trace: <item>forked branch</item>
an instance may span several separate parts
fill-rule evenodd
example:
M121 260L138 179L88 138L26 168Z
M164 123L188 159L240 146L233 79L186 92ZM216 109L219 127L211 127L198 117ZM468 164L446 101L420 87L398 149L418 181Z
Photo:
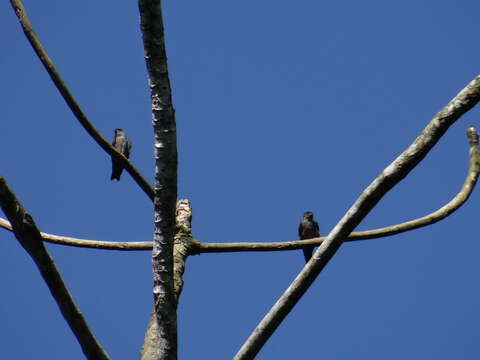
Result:
M189 253L189 249L192 243L192 209L188 200L182 199L177 202L176 222L175 231L175 245L173 249L173 275L175 298L176 306L178 302L183 286L183 281L182 277L185 270L185 264ZM155 311L153 311L147 326L140 357L143 360L155 359L155 357L160 339L160 336L156 319Z
M183 281L182 277L184 272L186 262L189 252L189 248L192 244L191 229L192 209L188 200L182 199L177 201L176 212L176 226L174 240L174 291L176 304L177 304L183 287ZM144 339L144 343L141 350L141 360L149 360L156 357L160 336L157 322L155 312L153 311L148 324Z
M9 188L5 180L0 175L0 205L3 211L9 219L12 225L15 236L23 247L32 258L64 317L81 346L82 350L87 358L93 360L104 360L111 359L103 349L88 326L80 311L68 290L52 258L44 246L41 235L32 217L26 211Z

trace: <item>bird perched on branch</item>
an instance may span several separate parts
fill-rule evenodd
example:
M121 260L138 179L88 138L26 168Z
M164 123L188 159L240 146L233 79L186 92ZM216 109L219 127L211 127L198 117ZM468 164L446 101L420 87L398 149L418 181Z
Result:
M314 214L310 211L306 211L302 220L299 225L298 232L299 232L299 236L301 240L315 238L319 237L319 226L317 222L313 218ZM314 245L303 248L303 252L306 262L308 262L312 256L314 247Z
M113 147L119 152L123 154L127 158L129 158L131 147L132 146L131 141L127 138L123 129L115 128L115 134L114 138L112 142ZM124 168L122 164L117 160L112 157L112 169L111 180L115 179L119 181Z

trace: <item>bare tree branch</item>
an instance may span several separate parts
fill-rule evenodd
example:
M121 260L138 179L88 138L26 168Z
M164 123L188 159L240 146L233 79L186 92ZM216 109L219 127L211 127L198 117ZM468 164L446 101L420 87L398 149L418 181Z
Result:
M242 360L253 359L283 320L303 295L352 231L389 190L405 177L427 154L451 125L467 111L477 104L480 99L480 76L477 76L433 118L427 126L408 148L388 166L381 173L364 191L333 229L302 270L257 326L235 356L235 360Z
M4 178L0 176L0 205L3 211L9 219L12 225L15 236L23 247L31 257L35 263L40 273L47 285L61 312L77 339L86 357L92 360L104 360L111 359L103 349L89 328L79 309L75 303L64 282L52 258L44 246L40 233L32 217L26 211L9 188Z
M469 168L463 185L459 192L446 204L439 209L427 215L410 221L381 228L351 233L345 241L354 241L386 237L433 224L449 216L463 205L471 194L476 184L480 171L480 153L478 149L478 140L475 136L475 129L471 126L467 132L470 146ZM203 253L239 252L256 251L272 251L295 250L311 245L320 245L327 237L322 237L305 240L301 240L281 242L250 242L216 243L200 242L193 238L190 231L190 236L188 244L188 256ZM153 242L149 241L133 242L119 242L81 239L77 238L55 235L41 232L41 236L44 241L56 244L69 246L111 250L128 251L151 250ZM12 227L8 221L0 218L0 226L12 232ZM177 204L177 225L178 223L178 202Z
M68 246L88 248L110 250L129 251L148 250L152 249L152 241L132 242L116 242L112 241L90 240L57 235L41 232L42 240L49 243ZM0 218L0 227L1 227L12 232L12 227L10 223L4 219Z
M467 133L469 144L469 166L466 178L462 187L452 200L434 212L422 217L402 223L393 225L387 227L351 233L344 241L355 241L385 237L416 229L433 224L449 216L464 204L471 194L477 181L480 171L480 153L478 147L478 138L474 127L469 127ZM199 253L220 252L263 251L276 251L300 249L308 245L320 245L327 237L320 237L312 239L283 242L248 242L226 243L217 243L197 242L194 251Z
M177 338L176 305L174 289L173 255L177 190L177 154L175 112L172 104L171 91L167 62L161 6L160 0L139 0L140 21L146 62L151 92L152 112L152 121L154 129L155 169L154 224L154 240L152 252L153 284L154 307L159 335L155 350L147 357L142 353L142 359L152 359L173 360L177 358Z
M23 30L29 42L45 68L50 77L76 118L87 132L97 143L103 150L122 164L127 172L131 175L134 180L152 201L154 197L154 192L151 186L143 177L140 173L126 157L115 149L98 131L88 119L78 104L53 63L44 49L39 39L33 29L33 27L29 19L25 8L20 0L10 0L12 6L19 20Z

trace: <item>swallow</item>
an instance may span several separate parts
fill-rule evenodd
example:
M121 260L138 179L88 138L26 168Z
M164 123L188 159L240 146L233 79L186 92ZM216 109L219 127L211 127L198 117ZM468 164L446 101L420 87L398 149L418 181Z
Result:
M113 147L119 152L123 154L127 158L129 158L131 148L132 144L130 140L126 136L124 130L117 128L115 130L115 134L114 138L112 142ZM111 180L115 180L119 181L124 168L123 165L112 157L112 169Z
M310 211L306 211L299 225L298 232L301 240L307 239L316 238L320 236L319 231L319 226L317 222L313 218L314 214ZM306 262L308 262L312 256L314 247L313 245L303 248L303 252Z

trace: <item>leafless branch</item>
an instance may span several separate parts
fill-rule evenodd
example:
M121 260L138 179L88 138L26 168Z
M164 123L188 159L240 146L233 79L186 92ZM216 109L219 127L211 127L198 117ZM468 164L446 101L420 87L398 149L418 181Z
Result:
M470 196L476 184L480 171L480 153L478 149L478 141L474 135L475 129L471 126L467 133L470 145L469 150L470 155L468 172L462 187L458 193L446 204L434 212L427 215L410 221L381 228L351 233L345 241L354 241L386 237L433 224L449 216L462 206ZM312 239L281 242L248 242L216 243L200 242L191 237L189 241L188 256L203 253L239 252L256 251L272 251L297 250L309 245L320 245L327 237L321 237ZM41 232L42 240L51 243L69 246L110 250L129 251L152 250L152 241L130 242L119 242L82 239L51 234ZM4 219L0 218L0 227L13 231L10 223Z
M408 148L388 166L381 173L364 191L333 229L316 251L311 259L302 270L257 326L235 356L235 360L242 360L253 359L283 320L303 295L352 231L389 190L405 177L428 153L453 123L467 111L477 104L480 99L480 76L477 76L433 118L427 126Z
M477 181L480 171L480 153L478 147L478 137L474 128L470 127L467 131L470 146L469 147L470 158L469 159L469 166L466 178L462 187L455 197L439 209L427 215L410 221L381 228L357 232L353 232L343 241L355 241L385 237L416 229L433 224L449 216L464 204L471 194ZM199 253L220 252L263 251L276 251L300 249L308 245L320 245L327 237L320 237L312 239L283 242L248 242L226 243L218 243L198 242L193 250Z
M23 3L19 0L10 0L12 6L18 18L24 32L29 42L45 68L50 77L69 107L79 122L87 132L107 154L121 162L127 172L131 175L134 180L153 202L154 194L153 189L128 159L122 154L117 151L98 131L88 119L75 99L43 47L32 26Z
M89 328L79 309L75 303L64 282L52 258L44 246L40 233L32 217L26 211L9 188L4 178L0 176L0 206L12 225L15 236L23 247L31 257L35 263L56 302L61 312L77 339L84 353L88 359L95 360L104 360L111 359L103 349Z
M151 250L152 248L152 241L132 242L116 242L112 241L90 240L57 235L41 232L41 236L43 241L50 243L61 245L98 249L126 251ZM12 232L12 226L7 220L0 218L0 227L1 227Z

